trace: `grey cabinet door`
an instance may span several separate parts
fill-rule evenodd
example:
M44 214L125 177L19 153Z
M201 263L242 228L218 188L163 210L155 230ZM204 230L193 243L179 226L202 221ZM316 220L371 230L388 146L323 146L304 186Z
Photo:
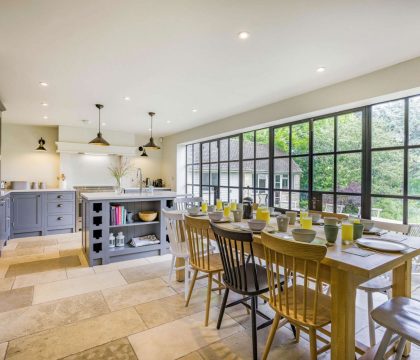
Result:
M40 194L28 193L26 194L17 194L13 196L12 201L12 227L14 232L27 231L35 231L42 230L42 199Z
M0 250L2 246L3 247L4 242L7 240L7 232L6 213L6 202L3 198L1 201L0 199Z

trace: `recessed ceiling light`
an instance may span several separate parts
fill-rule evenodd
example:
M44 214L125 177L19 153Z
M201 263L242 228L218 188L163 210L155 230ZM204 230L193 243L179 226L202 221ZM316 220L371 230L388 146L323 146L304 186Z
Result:
M172 122L169 120L167 120L166 123L169 124Z
M49 84L46 82L40 82L39 85L43 87L47 87Z
M325 72L326 68L324 67L319 67L316 71L319 73Z
M129 101L132 99L128 96L125 96L124 99L125 101Z
M48 105L48 103L44 102L42 102L41 105L45 107L49 106Z
M149 128L148 127L148 131L151 131L153 129Z
M104 122L103 121L101 125L103 126L105 126L108 125Z
M248 32L244 31L239 33L238 34L238 38L242 40L248 39L250 35Z
M193 110L192 108L192 112L196 113L198 110L194 108Z
M43 116L43 119L48 119L48 116Z

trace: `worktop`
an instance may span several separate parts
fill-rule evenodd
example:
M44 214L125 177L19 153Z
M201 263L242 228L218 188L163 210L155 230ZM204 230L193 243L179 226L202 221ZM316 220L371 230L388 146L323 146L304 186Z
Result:
M73 189L66 189L52 188L49 188L45 189L24 189L20 190L10 189L5 189L0 191L0 197L3 197L13 193L20 193L39 192L75 192L75 190Z
M81 194L82 198L89 201L108 200L137 200L135 199L144 200L148 200L170 198L175 198L177 195L177 193L172 191L159 191L155 190L151 192L143 190L142 192L135 192L125 193L119 194L115 192L101 192L83 193Z

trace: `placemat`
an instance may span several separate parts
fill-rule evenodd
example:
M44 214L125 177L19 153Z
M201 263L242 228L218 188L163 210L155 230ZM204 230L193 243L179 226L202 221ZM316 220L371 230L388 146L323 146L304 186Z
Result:
M363 257L367 257L376 253L374 252L369 250L363 249L356 247L352 247L348 248L341 251L344 252L355 255Z

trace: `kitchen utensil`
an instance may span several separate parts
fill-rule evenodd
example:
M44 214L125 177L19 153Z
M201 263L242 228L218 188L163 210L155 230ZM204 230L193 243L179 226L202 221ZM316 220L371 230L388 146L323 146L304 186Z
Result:
M139 218L143 221L145 222L149 222L154 221L157 217L158 213L155 211L140 211L138 214Z
M324 228L325 237L328 243L335 243L337 238L338 232L339 229L337 225L325 225Z
M221 211L216 211L214 212L210 212L209 211L208 216L211 221L220 221L223 217L223 212Z
M265 220L260 220L252 219L248 221L248 225L250 229L250 230L255 231L262 231L265 227L267 224Z
M310 215L311 218L312 216L312 222L314 223L318 223L321 218L321 214L320 213L316 213L312 212L308 215Z
M187 208L187 211L189 215L197 215L200 211L200 207L198 206L191 206Z
M234 217L234 221L237 222L241 222L243 213L241 210L233 210L232 212Z
M243 218L246 219L252 219L252 206L251 202L244 202L243 205Z
M296 228L298 229L293 229L292 232L293 238L297 241L309 243L313 241L315 239L316 235L316 231L308 229L304 229Z
M324 224L327 225L337 225L338 223L338 218L332 217L324 217Z
M278 229L278 231L283 232L287 232L289 223L289 217L285 215L280 215L276 217Z
M353 240L355 240L361 238L363 235L363 228L364 228L363 224L357 223L353 223Z
M293 211L286 211L285 214L289 219L289 225L294 225L296 221L297 213Z
M365 219L361 219L361 224L365 225L364 226L364 231L370 231L374 226L374 221L372 220Z
M404 251L408 249L408 246L404 244L388 240L375 239L371 238L361 238L356 240L356 244L363 247L379 251L388 252L400 252Z

